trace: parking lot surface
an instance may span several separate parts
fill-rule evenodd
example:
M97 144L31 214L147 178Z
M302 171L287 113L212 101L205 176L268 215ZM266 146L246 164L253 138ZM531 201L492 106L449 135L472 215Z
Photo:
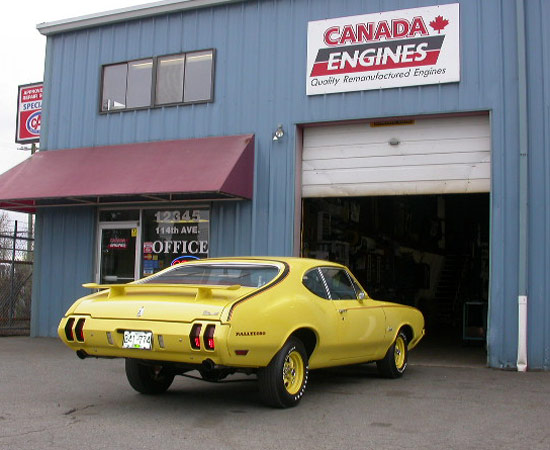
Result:
M306 394L298 407L284 410L266 408L259 401L256 382L248 381L215 384L179 377L166 394L155 397L139 395L132 390L125 379L123 360L80 360L56 339L0 337L0 449L263 449L309 448L314 449L545 449L550 448L550 372L521 373L488 369L479 365L453 365L411 355L409 368L403 378L395 380L379 379L373 364L312 372Z

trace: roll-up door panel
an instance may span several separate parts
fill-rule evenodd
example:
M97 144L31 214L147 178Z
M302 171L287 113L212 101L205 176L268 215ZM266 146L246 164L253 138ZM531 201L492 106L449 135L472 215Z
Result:
M490 137L489 116L476 116L414 120L411 124L373 127L369 123L306 128L304 132L302 171L302 197L387 195L486 192L490 191ZM400 143L391 146L390 141Z

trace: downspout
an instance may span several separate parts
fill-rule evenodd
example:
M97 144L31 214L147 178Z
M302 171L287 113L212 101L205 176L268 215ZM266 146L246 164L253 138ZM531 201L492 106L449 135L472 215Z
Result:
M519 231L518 292L518 337L517 360L517 370L524 373L527 369L528 339L527 333L528 327L527 315L528 309L528 202L528 134L526 60L525 13L524 0L516 0L518 72L518 105L519 127Z

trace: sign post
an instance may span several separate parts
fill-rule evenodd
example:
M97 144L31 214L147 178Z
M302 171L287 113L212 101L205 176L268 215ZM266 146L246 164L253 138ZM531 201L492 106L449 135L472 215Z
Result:
M31 156L37 151L37 144L40 138L41 115L43 92L43 82L18 86L16 129L15 143L24 144L31 143ZM28 230L29 236L33 236L33 214L28 214ZM31 241L27 241L27 251L30 251Z
M43 89L43 82L24 85L18 87L17 115L17 121L15 142L23 144L32 143L34 148L34 144L39 141L40 135L41 116Z

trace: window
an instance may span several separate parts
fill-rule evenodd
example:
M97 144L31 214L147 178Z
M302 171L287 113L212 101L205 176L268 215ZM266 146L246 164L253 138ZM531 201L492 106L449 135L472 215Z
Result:
M151 91L153 59L144 59L127 63L105 66L103 70L103 79L102 100L101 111L107 111L145 107L150 106L151 102Z
M206 52L199 52L187 54L184 84L184 102L194 102L208 100L212 99L212 66L213 56L211 51Z
M193 264L189 265L183 264L176 265L173 269L163 274L148 278L144 283L192 284L220 285L225 286L237 285L249 287L260 287L272 281L279 273L279 269L273 266L263 265L241 264Z
M213 84L214 50L200 51L171 55L103 66L101 112L107 112L168 105L204 102L209 102L213 100Z
M143 222L142 229L143 252L142 269L143 275L151 275L165 268L191 260L202 259L208 257L210 208L198 205L191 208L170 208L144 209L142 215Z
M184 55L178 55L174 56L158 57L157 72L156 99L156 104L159 105L173 103L181 103L183 100L183 79L184 75L185 59Z
M103 209L99 211L99 245L97 254L96 279L105 282L128 282L129 268L118 263L116 257L135 270L135 279L154 274L165 268L192 260L207 258L209 250L209 237L210 207L206 205L191 205L137 209ZM257 278L251 281L259 285L267 280L268 274L258 272Z
M151 88L153 63L151 59L146 60L136 61L128 63L126 102L127 108L137 108L149 106L151 103Z
M328 293L327 291L319 269L316 268L307 272L304 276L302 281L305 287L310 291L316 295L320 297L325 299L329 299Z
M102 111L107 111L126 108L126 88L127 68L127 64L118 64L120 65L107 66L104 68L103 75L102 109Z
M362 300L366 298L366 294L358 283L354 279L354 278L350 276L351 280L352 283L356 294L356 298Z
M327 283L331 296L332 300L349 299L357 299L357 295L350 279L345 270L334 268L323 268L322 271L324 277Z
M99 214L99 221L102 222L132 221L139 221L140 215L140 211L136 209L137 210L122 209L124 210L101 210Z

